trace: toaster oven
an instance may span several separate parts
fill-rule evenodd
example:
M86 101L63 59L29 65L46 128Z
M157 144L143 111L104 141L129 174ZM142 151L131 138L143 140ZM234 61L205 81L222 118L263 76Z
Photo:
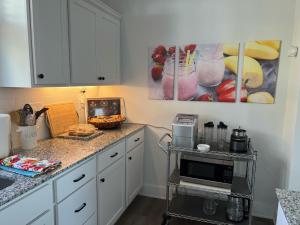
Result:
M194 148L196 144L198 135L198 115L188 114L177 114L173 122L172 127L172 142L173 146L177 147L190 148Z

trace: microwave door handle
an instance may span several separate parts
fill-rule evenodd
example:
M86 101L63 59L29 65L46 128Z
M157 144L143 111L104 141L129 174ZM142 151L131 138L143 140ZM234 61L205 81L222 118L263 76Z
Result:
M164 153L168 154L168 151L162 143L165 138L168 137L171 139L172 139L172 137L169 133L165 133L160 139L158 143L158 145Z

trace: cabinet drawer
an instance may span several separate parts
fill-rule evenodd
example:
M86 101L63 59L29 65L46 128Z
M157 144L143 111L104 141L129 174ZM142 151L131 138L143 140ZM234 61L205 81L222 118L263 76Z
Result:
M58 219L58 225L65 225L69 224L76 225L82 225L90 217L96 212L97 208L96 195L97 197L96 190L96 181L97 180L93 179L70 196L58 205L57 211Z
M126 148L127 152L128 152L134 148L141 143L144 142L144 129L142 129L126 139Z
M62 200L74 191L76 190L91 179L92 178L96 176L96 162L95 158L94 158L70 172L61 177L54 182L56 190L56 201L59 202Z
M1 224L28 224L40 215L51 209L53 200L52 197L52 185L47 185L40 189L35 191L31 194L26 196L22 199L8 207L0 211Z
M53 211L50 211L44 214L36 220L33 222L29 224L31 225L54 225L53 219L54 215L53 217Z
M95 214L90 218L88 220L85 224L84 222L84 225L97 225L97 213L93 213Z
M106 151L98 154L97 157L97 164L98 168L97 171L100 172L119 159L125 154L125 140L121 140L123 141L119 142L113 146L111 147Z

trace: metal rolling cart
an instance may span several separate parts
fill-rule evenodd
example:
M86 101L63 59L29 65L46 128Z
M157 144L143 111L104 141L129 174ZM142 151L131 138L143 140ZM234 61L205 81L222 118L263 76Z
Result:
M167 146L163 146L163 142L166 137L172 138L170 134L164 134L161 138L158 144L163 151L167 154L167 171L166 194L166 211L164 215L164 220L162 225L167 225L172 218L179 218L218 225L237 225L235 224L243 225L252 224L252 213L254 193L255 176L256 170L257 151L250 147L247 153L234 153L229 151L229 146L223 150L219 150L216 148L212 147L210 151L205 153L202 153L194 149L180 148L173 146L171 142L167 142ZM235 162L244 162L245 166L245 173L243 177L239 176L234 176L231 189L231 193L225 192L218 190L210 190L208 193L207 190L196 190L201 195L191 195L184 191L187 187L183 187L180 183L178 159L181 153L197 154L199 156L231 160ZM247 199L249 203L249 214L248 219L246 219L241 222L233 222L227 219L226 212L228 201L228 196ZM218 203L216 213L213 215L206 215L202 209L203 203L209 195L213 195L217 199ZM171 160L173 159L172 155L175 155L175 168L171 173Z

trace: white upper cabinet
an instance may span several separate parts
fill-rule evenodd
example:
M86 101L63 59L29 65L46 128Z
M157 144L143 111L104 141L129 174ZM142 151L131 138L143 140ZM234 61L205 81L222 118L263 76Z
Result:
M67 19L67 2L62 0L31 0L31 7L32 15L31 13L32 27L33 52L34 70L34 80L35 84L40 85L68 84L69 82L68 38Z
M69 84L68 34L67 17L67 0L11 0L0 0L0 86L5 87L23 87L46 86L65 86Z
M97 63L100 76L105 78L104 83L107 84L116 84L120 83L120 21L117 19L104 12L100 12L97 18L97 56L98 61Z
M120 15L99 1L95 0L69 0L69 25L71 72L71 83L74 85L103 85L116 84L120 83Z
M32 87L55 86L90 85L107 85L120 83L120 15L99 0L0 0L0 87Z
M70 47L70 52L71 74L71 82L74 84L94 83L98 82L97 71L96 38L96 27L97 9L89 4L82 0L69 0L69 13Z

